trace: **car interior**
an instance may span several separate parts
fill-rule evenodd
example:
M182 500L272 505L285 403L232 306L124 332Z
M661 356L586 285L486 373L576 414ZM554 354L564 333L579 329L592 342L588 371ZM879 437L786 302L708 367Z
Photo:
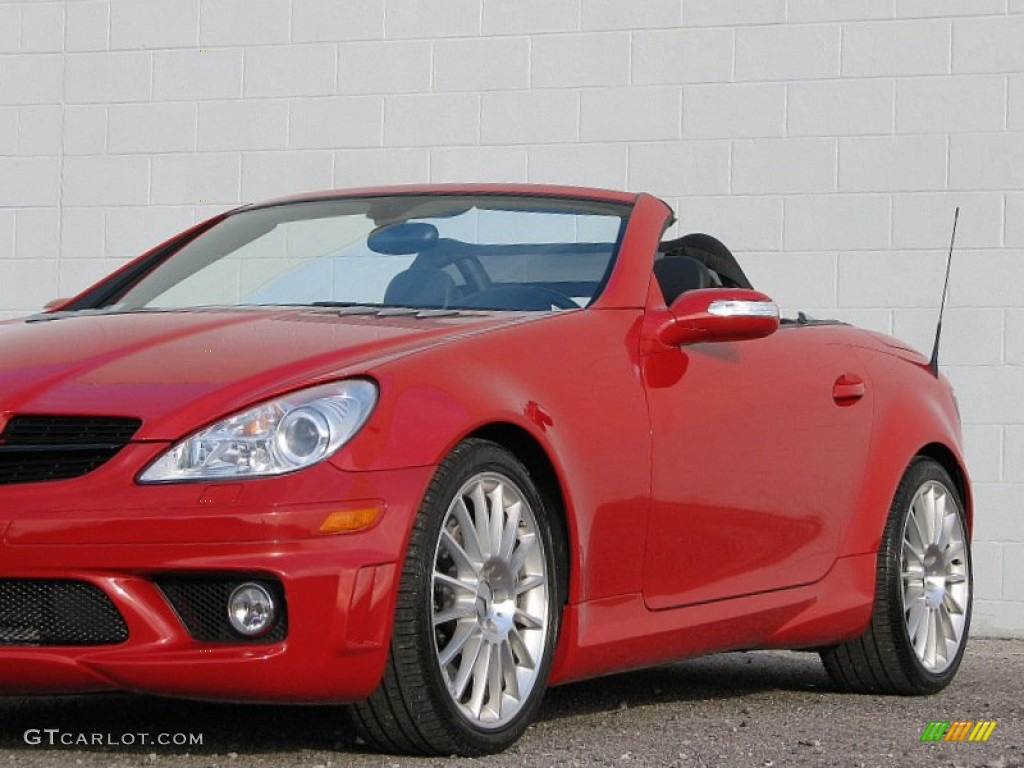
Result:
M437 229L430 224L409 222L384 228L369 238L368 245L375 252L389 254L417 254L408 268L394 276L386 288L384 304L413 307L542 311L583 306L597 293L607 275L609 257L615 243L573 243L518 245L476 245L438 236ZM720 286L746 288L752 287L728 248L713 236L695 232L660 244L653 271L668 305L687 290Z
M679 238L661 242L654 266L654 274L661 288L667 305L671 305L681 294L688 290L718 287L753 288L731 252L721 241L709 235L701 233L691 233Z

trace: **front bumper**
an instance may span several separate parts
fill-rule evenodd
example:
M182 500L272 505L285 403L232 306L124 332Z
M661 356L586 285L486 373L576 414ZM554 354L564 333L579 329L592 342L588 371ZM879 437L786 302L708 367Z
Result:
M388 650L397 580L412 520L434 468L430 467L362 473L344 472L326 463L289 476L229 484L142 486L117 481L117 467L109 465L79 479L0 488L0 579L67 579L92 583L114 602L128 629L128 640L114 645L69 646L0 644L0 694L22 694L125 690L180 697L246 701L341 702L365 698L379 683ZM280 581L286 599L287 635L280 641L203 642L195 639L155 581L163 576L238 576L242 580L254 576ZM377 503L384 511L372 527L353 533L322 534L319 527L329 513ZM138 466L140 457L119 455L117 462ZM154 448L133 445L123 453L144 453Z

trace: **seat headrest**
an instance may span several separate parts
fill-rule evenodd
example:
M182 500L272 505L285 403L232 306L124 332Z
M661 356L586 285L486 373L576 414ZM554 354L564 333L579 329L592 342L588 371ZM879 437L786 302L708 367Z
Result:
M705 265L697 259L687 256L675 256L660 259L654 263L654 274L661 288L666 304L670 306L681 294L689 290L714 287L715 283L711 273Z

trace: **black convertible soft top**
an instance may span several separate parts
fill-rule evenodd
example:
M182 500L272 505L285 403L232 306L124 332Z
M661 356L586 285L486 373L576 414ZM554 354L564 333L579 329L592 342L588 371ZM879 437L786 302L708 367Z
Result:
M730 250L715 237L702 233L691 233L679 238L662 242L659 247L659 251L666 258L688 256L697 259L721 278L723 285L747 289L753 288Z

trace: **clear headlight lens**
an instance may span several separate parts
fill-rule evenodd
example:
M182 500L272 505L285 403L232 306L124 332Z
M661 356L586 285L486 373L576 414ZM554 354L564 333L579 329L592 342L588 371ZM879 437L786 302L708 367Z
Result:
M310 466L330 456L356 435L370 414L377 400L377 387L368 380L352 379L301 390L238 413L200 431L173 446L146 469L139 477L140 483L160 483L199 480L234 479L280 475Z

